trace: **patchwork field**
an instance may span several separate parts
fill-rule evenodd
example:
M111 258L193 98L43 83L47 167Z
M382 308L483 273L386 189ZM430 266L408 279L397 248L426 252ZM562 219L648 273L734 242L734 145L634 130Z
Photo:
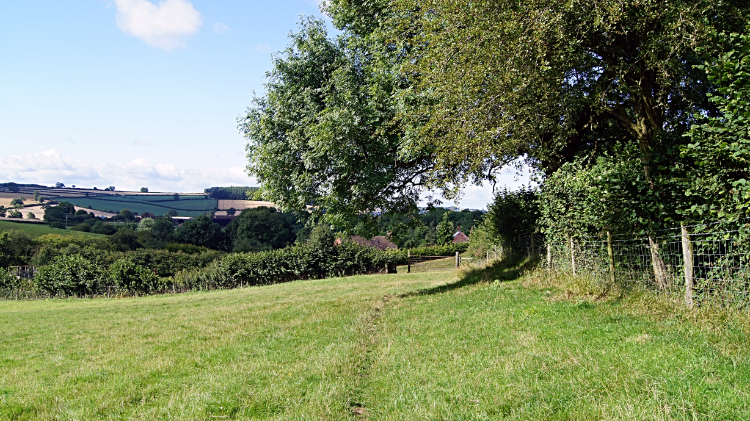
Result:
M83 197L72 197L60 198L57 200L67 201L77 206L103 211L111 211L118 212L123 209L127 209L140 214L148 212L158 216L164 215L170 209L174 209L178 211L179 216L198 216L215 209L218 201L211 199L205 199L204 196L186 196L180 200L173 200L172 196L156 195L149 196L136 195L132 196Z
M214 419L351 420L644 419L749 419L750 339L748 317L734 313L689 312L646 295L597 301L518 276L521 268L496 267L488 272L469 272L458 278L451 272L368 276L293 283L236 290L123 299L0 302L0 322L4 327L0 348L0 419L205 420Z
M48 225L39 223L27 222L13 222L5 220L0 220L0 232L4 231L13 230L24 232L28 234L33 238L36 238L48 234L54 234L66 236L90 236L103 237L103 235L91 233L70 230L50 228Z

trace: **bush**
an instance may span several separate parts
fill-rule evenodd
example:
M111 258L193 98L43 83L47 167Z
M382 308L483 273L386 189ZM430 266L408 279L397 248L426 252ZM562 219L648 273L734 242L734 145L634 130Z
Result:
M54 259L50 265L40 267L34 279L35 285L39 292L48 294L52 296L78 296L93 295L99 293L103 275L96 264L92 263L79 255L60 255Z
M184 270L177 273L174 278L176 283L182 290L193 289L230 288L242 286L267 285L292 281L374 273L383 271L387 263L398 263L405 254L398 251L381 251L369 246L362 246L355 243L346 243L337 247L325 248L318 248L307 245L299 245L277 250L273 250L254 253L235 253L229 254L201 269Z
M109 269L109 276L110 280L119 291L126 291L132 294L148 294L158 289L160 282L160 278L155 272L134 264L129 258L123 258L116 261Z
M8 269L0 268L0 291L5 290L12 290L17 288L19 279L13 274Z
M50 228L61 229L66 229L65 225L66 224L60 221L55 221L50 223Z
M14 230L0 232L0 267L15 266L19 266L28 264L35 246L35 242L27 233Z

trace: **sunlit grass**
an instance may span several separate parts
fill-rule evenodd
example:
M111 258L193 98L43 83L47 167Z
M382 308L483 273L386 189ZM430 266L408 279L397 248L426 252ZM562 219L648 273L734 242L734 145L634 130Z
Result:
M530 265L467 270L458 278L451 272L367 276L293 283L236 290L121 299L0 302L0 419L123 419L209 420L214 419L334 420L347 419L394 420L601 419L749 419L750 350L748 317L742 313L703 309L691 312L668 300L641 292L614 297L569 288L576 283L548 277L542 272L526 273Z
M41 236L49 234L56 234L66 236L80 236L101 237L105 237L104 235L78 231L52 228L45 224L39 223L22 222L0 221L0 232L14 230L26 233L33 238L41 237Z

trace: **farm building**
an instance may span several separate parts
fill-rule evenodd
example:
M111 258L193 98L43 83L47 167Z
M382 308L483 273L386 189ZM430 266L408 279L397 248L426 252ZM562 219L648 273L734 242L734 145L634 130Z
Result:
M464 243L469 241L469 237L462 232L459 227L458 231L453 235L453 243L456 244Z

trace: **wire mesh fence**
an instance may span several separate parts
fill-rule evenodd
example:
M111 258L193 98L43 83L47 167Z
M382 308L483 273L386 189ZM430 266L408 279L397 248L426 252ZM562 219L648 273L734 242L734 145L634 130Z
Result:
M750 303L750 278L748 260L750 246L741 229L719 230L717 225L696 225L660 231L650 236L616 235L605 233L599 236L581 238L549 244L546 261L550 270L563 271L593 278L601 282L619 285L627 288L642 287L659 291L683 294L688 305L699 304L709 301L716 301L724 304L746 306Z

